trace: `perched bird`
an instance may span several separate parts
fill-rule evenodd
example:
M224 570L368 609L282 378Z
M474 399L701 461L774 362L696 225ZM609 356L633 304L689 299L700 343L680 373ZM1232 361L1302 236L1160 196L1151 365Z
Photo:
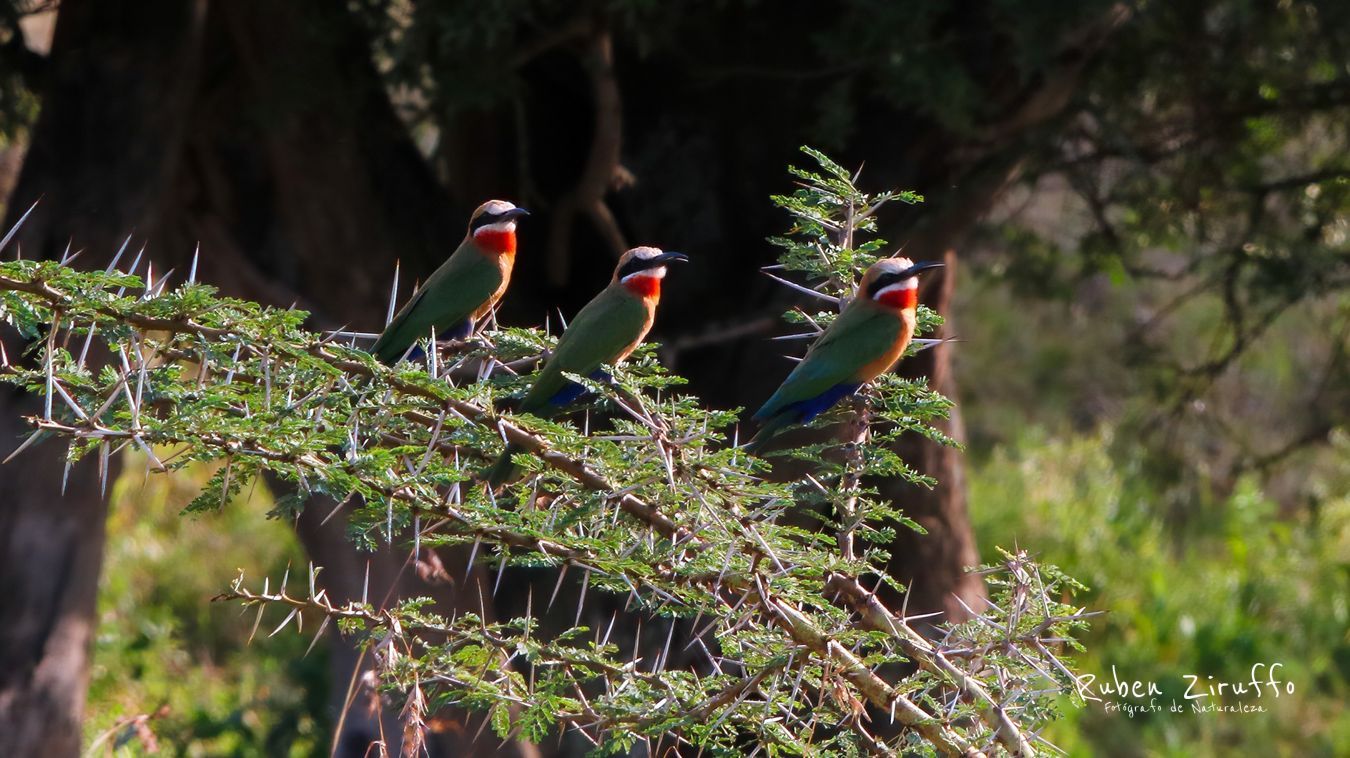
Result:
M616 365L625 360L642 341L652 326L660 295L661 283L671 262L688 260L687 256L650 247L636 247L621 256L609 285L595 297L575 316L551 353L519 407L518 412L544 416L557 411L582 396L586 388L564 377L565 372L603 380L609 378L601 369L602 364ZM520 449L510 445L485 477L489 484L496 486L508 480L514 472L510 457Z
M913 336L916 320L918 273L941 266L939 262L927 261L916 264L906 258L891 258L875 262L866 272L854 297L838 317L813 344L802 360L753 418L762 422L761 428L745 448L755 453L787 426L809 422L841 399L853 395L865 384L893 367L903 355Z
M398 312L372 347L371 352L383 363L391 365L399 360L418 339L428 336L434 326L438 338L465 339L471 334L476 323L486 315L504 293L510 281L516 250L516 219L529 213L504 200L490 200L473 211L465 239L445 262L435 271Z

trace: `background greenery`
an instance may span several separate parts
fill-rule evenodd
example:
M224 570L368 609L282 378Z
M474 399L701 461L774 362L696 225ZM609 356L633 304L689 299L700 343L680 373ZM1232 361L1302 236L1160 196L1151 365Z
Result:
M1025 306L1018 322L1002 317L1015 296L1005 281L985 275L966 283L958 308L964 410L973 441L969 448L972 515L982 545L1023 546L1088 585L1079 602L1106 611L1085 637L1080 669L1108 682L1114 666L1123 679L1158 682L1166 701L1181 697L1187 673L1245 682L1254 663L1283 663L1282 678L1297 685L1294 697L1261 698L1265 713L1135 714L1067 703L1046 736L1074 755L1341 755L1350 743L1350 553L1350 440L1341 434L1308 465L1304 489L1321 494L1316 508L1285 515L1254 476L1243 477L1228 494L1206 497L1183 522L1169 517L1169 483L1151 479L1146 452L1127 435L1134 406L1148 406L1147 396L1118 378L1129 374L1118 358L1096 349L1111 319L1076 324L1060 304ZM208 471L186 481L150 476L134 458L116 486L90 701L91 740L123 717L170 707L152 726L169 754L307 754L325 742L323 645L304 657L306 638L262 628L248 647L253 615L242 616L231 606L204 603L230 578L206 566L238 566L253 576L274 575L303 560L288 526L261 517L271 508L268 494L259 488L218 513L178 515L206 479ZM1252 380L1291 375L1290 357L1275 349L1249 361ZM1083 429L1073 409L1090 396L1114 409L1105 420Z
M890 239L922 239L927 228L966 224L953 207L987 219L959 244L961 268L951 311L959 406L966 425L970 508L980 548L1018 543L1091 587L1081 601L1107 611L1085 641L1084 671L1161 682L1169 696L1184 673L1243 680L1252 663L1280 662L1298 692L1258 714L1126 714L1069 706L1048 736L1074 754L1350 754L1349 504L1347 247L1350 3L1234 0L1064 4L1007 0L953 6L947 2L775 3L730 0L687 6L638 0L484 3L369 1L349 4L369 32L375 56L428 163L453 196L454 234L465 209L503 188L546 206L569 188L589 148L593 123L585 73L572 46L537 46L576 15L604 17L613 31L625 112L623 162L640 180L609 198L629 232L724 260L716 275L689 276L658 325L677 337L777 309L753 270L774 255L762 238L782 225L766 196L800 143L825 146L851 166L867 162L870 180L927 194L923 215L894 220ZM179 517L195 483L148 479L134 461L116 487L103 580L86 737L130 734L117 720L169 708L151 724L167 753L309 754L327 733L323 650L287 632L270 638L231 608L206 603L239 569L271 575L303 561L287 526L260 518L269 508L263 492L220 513ZM16 17L46 3L0 2L0 149L23 144L38 108L31 88L46 74L15 40ZM282 149L261 146L277 102L250 110L227 98L184 128L195 150L233 166ZM763 399L765 387L722 379L764 359L741 341L679 357L702 395L725 407ZM331 102L354 103L320 69L262 58L282 93L342 122ZM273 256L265 166L236 171L244 250ZM522 271L506 321L538 320L539 302L574 310L592 291ZM1093 60L1058 111L1029 121L1019 109L1058 75L1068 48ZM1101 45L1077 44L1074 36L1119 6L1132 13ZM303 265L262 269L324 305L324 281L306 293ZM606 277L609 258L573 256L570 284ZM312 38L291 35L287 55L315 67ZM382 277L363 302L382 300L388 260L360 261ZM1010 189L986 209L973 189L991 182ZM157 253L201 239L199 226L181 240L156 237ZM268 7L252 11L285 30L297 23ZM573 247L601 250L598 234L580 229ZM536 52L515 66L484 66L530 48ZM317 39L346 39L302 18ZM216 64L236 53L214 37Z
M305 559L288 524L266 518L272 500L264 485L258 485L217 512L184 515L180 510L200 492L212 472L205 465L175 476L147 476L144 456L128 454L124 473L113 486L108 547L98 609L99 626L92 669L87 739L90 743L106 734L105 746L125 742L128 751L142 752L125 719L153 713L149 726L168 755L312 755L326 751L330 730L324 706L328 687L324 645L307 652L308 640L291 632L270 636L271 628L253 630L254 614L241 614L235 605L207 601L224 588L221 571L236 570L252 576L280 576L290 565L305 566Z

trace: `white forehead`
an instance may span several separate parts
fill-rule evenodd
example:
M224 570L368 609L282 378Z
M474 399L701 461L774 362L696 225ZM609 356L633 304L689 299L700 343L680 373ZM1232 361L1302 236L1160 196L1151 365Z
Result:
M482 212L486 214L495 215L517 208L514 204L510 202L502 200L490 200L482 206Z
M914 262L910 259L905 257L899 257L880 260L876 265L880 273L897 273L913 266Z
M513 203L503 200L491 200L483 204L482 209L484 213L496 215L516 208Z
M654 247L649 247L645 246L631 249L631 258L647 260L657 257L663 253L661 249Z

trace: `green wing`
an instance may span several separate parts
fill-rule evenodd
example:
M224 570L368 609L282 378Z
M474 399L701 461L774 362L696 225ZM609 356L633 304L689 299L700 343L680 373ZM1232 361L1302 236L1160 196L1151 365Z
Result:
M497 265L463 243L431 276L395 316L371 350L382 362L389 363L398 359L418 339L428 336L433 326L441 333L446 333L466 319L492 295L501 284L501 273Z
M845 309L808 351L802 362L798 364L779 388L755 415L757 419L772 418L790 405L817 397L839 384L855 380L861 368L885 354L893 345L902 323L891 315L876 309L853 305Z
M520 407L521 412L537 412L545 408L552 397L568 383L563 371L587 376L606 363L610 363L629 346L639 339L647 316L646 309L642 302L610 286L584 307L570 323Z

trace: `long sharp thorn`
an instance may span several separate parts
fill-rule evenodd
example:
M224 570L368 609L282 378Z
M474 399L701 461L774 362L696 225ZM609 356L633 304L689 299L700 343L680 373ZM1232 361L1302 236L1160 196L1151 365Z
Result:
M802 293L831 303L837 305L841 302L839 298L822 293L811 288L800 285L766 271L762 271L764 275L792 289Z
M583 580L581 590L579 596L577 610L574 622L574 626L579 626L588 589L589 577L592 573L587 569L583 575Z
M466 583L468 581L473 569L477 552L481 543L481 538L476 537L472 547L466 567L465 578Z
M63 470L61 486L61 495L64 497L67 487L68 479L72 464L71 460L68 453Z
M110 445L106 442L100 443L99 463L100 493L101 497L105 497L106 493L109 469L109 461Z
M546 613L551 610L551 608L556 598L567 573L568 568L568 564L563 564L558 576L556 583L547 605L546 606Z
M438 377L438 361L437 334L434 324L430 331L430 342L427 353L428 369L430 377L434 380Z
M613 615L604 635L603 639L600 643L599 647L603 647L607 645L614 627L615 622L617 618L617 611L614 611Z
M150 292L146 294L157 297L162 295L167 284L175 269L169 269L156 281L154 281Z
M502 554L501 561L494 584L492 593L494 597L496 596L507 562L508 553L504 550Z
M67 265L71 257L71 242L69 239L60 259L59 264L63 266Z
M62 386L59 382L54 382L53 387L60 395L68 407L82 420L88 421L89 417Z
M673 634L676 624L676 620L671 619L670 627L665 645L656 665L655 671L659 672L664 670L667 664L670 648L673 638Z
M391 323L395 313L395 309L397 301L400 269L400 262L396 260L395 269L387 311L385 323L386 328Z
M527 606L525 614L526 623L525 624L524 631L527 639L528 639L530 632L532 617L533 589L533 583L528 587L527 598Z
M269 634L269 638L274 636L287 626L292 619L296 617L299 612L299 608L293 608L290 612L276 628Z
M190 268L188 279L188 283L192 284L196 282L200 250L200 242L198 242L194 250L194 254Z
M369 574L370 568L370 562L368 559L366 562L362 593L362 605L368 605Z
M110 273L115 270L122 257L126 251L132 238L132 235L128 235L113 258L105 270L105 273Z
M55 337L56 332L59 327L59 321L53 324L47 340L46 352L44 358L44 363L46 388L44 399L44 420L51 421L54 390L54 359Z
M491 717L491 713L484 716L484 718L482 723L472 739L470 744L476 744L479 738L484 731Z
M321 624L313 639L307 648L302 658L307 657L316 645L320 637L323 635L331 620L330 616L325 615Z
M145 245L142 245L135 256L129 269L127 272L128 275L135 275L135 272L138 268L142 257L146 249ZM126 288L121 286L118 291L119 296L123 294Z
M78 363L79 367L83 368L86 362L87 355L93 338L97 331L97 323L91 322L79 356Z
M260 603L258 609L258 613L257 615L246 644L251 644L260 625L264 611L266 607L264 604Z
M34 203L24 213L0 241L0 250L2 252L29 216L37 206L39 201Z

